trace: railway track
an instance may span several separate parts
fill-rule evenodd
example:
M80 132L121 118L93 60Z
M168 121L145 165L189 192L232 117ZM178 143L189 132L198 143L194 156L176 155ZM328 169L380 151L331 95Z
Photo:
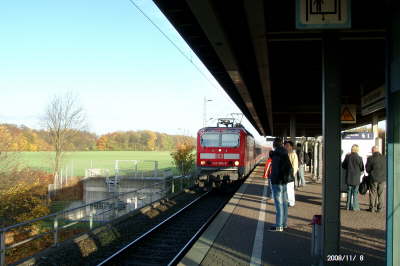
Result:
M236 186L228 192L223 193L211 191L203 194L175 213L113 254L97 265L175 265L198 238L212 220L222 209L232 196L238 187Z

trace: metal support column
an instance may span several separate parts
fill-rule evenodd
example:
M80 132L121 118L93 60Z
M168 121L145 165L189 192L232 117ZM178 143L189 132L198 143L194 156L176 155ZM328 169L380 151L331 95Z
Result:
M341 134L340 114L341 96L340 77L338 71L340 68L340 54L339 43L334 33L325 33L323 41L322 85L323 139L323 169L322 173L323 179L323 201L322 205L323 215L323 258L326 258L328 254L340 254L340 194Z
M304 143L303 148L303 152L308 155L308 147L309 143L306 137L306 141ZM304 171L306 171L307 167L307 165L305 165L304 168L305 168ZM311 172L311 169L308 170ZM311 160L311 158L308 159Z
M383 149L382 148L382 140L379 136L378 121L379 123L378 117L379 116L375 113L372 118L372 130L374 135L375 141L375 145L379 147L379 150L382 154Z
M295 146L296 144L296 119L295 115L291 115L290 118L290 136L291 140L294 144Z
M325 160L323 152L324 146L323 137L319 137L318 154L318 163L317 168L318 166L317 182L321 182L322 177L323 179L324 169L324 160Z
M389 28L387 54L387 79L386 83L387 125L387 177L387 219L386 223L387 240L386 244L387 258L387 265L400 265L400 175L400 78L399 74L400 70L400 1L391 1L391 6L389 6L390 14Z
M307 139L304 143L303 150L305 153L308 153L308 147L309 143Z
M287 137L287 133L288 135L287 130L288 129L284 129L282 137L282 140L285 141Z
M314 155L313 162L313 178L315 181L318 180L318 174L319 156L319 145L320 145L318 141L316 140L314 145L314 149L313 154Z

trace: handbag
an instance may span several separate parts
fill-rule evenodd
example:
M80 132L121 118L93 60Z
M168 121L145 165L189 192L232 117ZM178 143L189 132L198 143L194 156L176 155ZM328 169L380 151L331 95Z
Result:
M294 171L290 161L288 155L283 155L285 156L281 157L281 168L282 180L283 184L288 184L286 183L294 182L294 175L293 173Z
M359 192L361 195L365 195L369 188L369 180L368 176L363 175L362 181L360 185L359 186Z
M366 177L366 182L368 186L369 191L370 190L373 183L373 177L370 175L368 175L363 177Z

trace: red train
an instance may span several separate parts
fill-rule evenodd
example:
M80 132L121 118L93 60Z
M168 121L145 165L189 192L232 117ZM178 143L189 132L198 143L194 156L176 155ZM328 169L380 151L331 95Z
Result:
M214 184L218 185L224 183L228 183L235 180L241 179L248 175L259 162L265 159L267 152L267 148L256 143L254 137L240 124L234 124L233 119L220 119L216 127L207 127L199 130L197 136L197 161L196 163L198 171L200 183Z

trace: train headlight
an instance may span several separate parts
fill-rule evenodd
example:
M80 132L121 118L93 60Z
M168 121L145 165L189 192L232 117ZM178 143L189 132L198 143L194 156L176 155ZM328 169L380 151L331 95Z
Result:
M235 161L234 164L236 166L240 165L239 164L239 161Z
M201 165L205 165L205 161L201 161L200 163Z

